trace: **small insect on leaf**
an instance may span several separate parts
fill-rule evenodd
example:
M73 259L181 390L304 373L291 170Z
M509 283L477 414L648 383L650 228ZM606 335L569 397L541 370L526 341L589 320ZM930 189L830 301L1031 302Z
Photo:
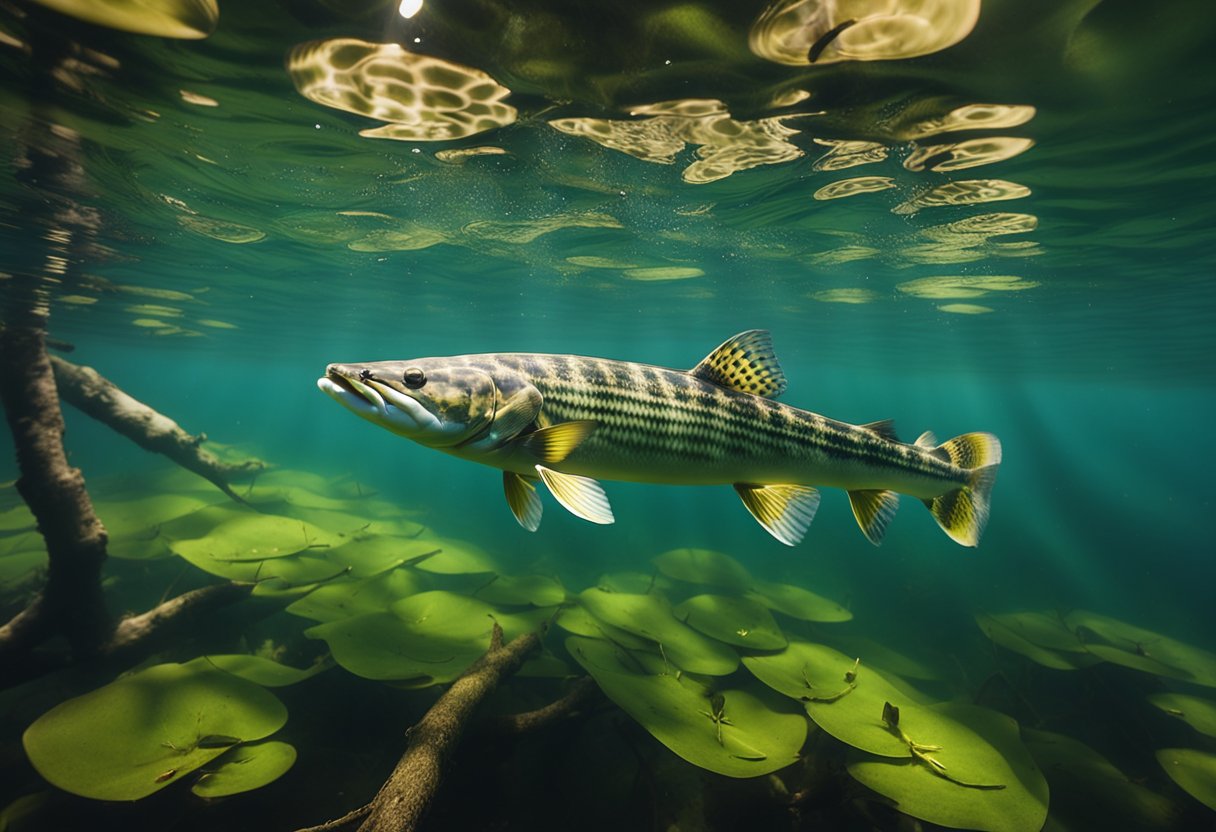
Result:
M177 774L177 769L170 769L164 772L163 772L156 777L154 782L161 783L173 778Z

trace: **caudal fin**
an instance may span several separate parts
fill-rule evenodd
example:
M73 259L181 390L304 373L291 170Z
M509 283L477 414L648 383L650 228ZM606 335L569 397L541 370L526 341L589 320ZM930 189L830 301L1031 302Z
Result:
M995 435L984 433L969 433L950 439L933 450L935 454L957 466L970 471L970 478L967 484L935 498L924 501L938 524L955 541L965 546L977 546L989 514L990 494L1001 459L1001 444Z

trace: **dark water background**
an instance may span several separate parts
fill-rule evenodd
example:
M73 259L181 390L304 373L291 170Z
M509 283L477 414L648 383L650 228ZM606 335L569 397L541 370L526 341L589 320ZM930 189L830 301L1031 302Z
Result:
M931 659L952 656L979 679L989 645L971 618L978 611L1085 607L1216 649L1211 419L1216 411L1216 293L1213 12L1206 2L1107 2L985 2L977 28L959 46L916 60L786 68L749 56L743 34L763 4L723 4L711 10L740 41L726 50L659 23L651 3L451 4L406 23L370 4L362 17L308 2L224 4L217 33L203 41L172 41L93 28L27 5L0 9L0 28L26 46L0 45L2 272L36 271L58 198L97 212L91 250L75 249L68 282L50 288L50 333L77 346L73 356L188 428L285 467L356 476L434 528L473 539L520 567L556 570L576 589L606 570L647 569L651 556L674 546L707 546L731 553L759 574L804 585L847 603L869 634ZM783 401L853 423L894 417L902 436L993 431L1005 450L988 529L977 551L952 544L917 503L906 498L880 549L860 536L843 493L829 492L804 543L790 550L753 523L730 490L607 483L618 522L608 528L582 523L549 500L539 533L523 532L504 507L497 473L429 451L352 418L313 386L326 363L491 351L570 352L689 368L724 338L747 328L768 328L790 383ZM297 94L282 62L295 43L338 35L394 41L482 69L516 92L517 124L455 142L376 141L356 135L375 121L317 105ZM692 146L672 165L650 163L549 128L550 117L622 118L630 105L678 98L721 98L737 120L818 111L789 121L801 159L744 170L707 185L681 181ZM1031 138L1035 146L1010 160L949 174L905 170L906 125L970 102L1034 106L1027 124L977 134ZM1032 243L1016 251L989 248L966 262L926 262L924 230L986 212L1033 214L1038 227L992 241ZM67 448L88 479L157 466L159 462L69 409ZM1023 199L895 213L890 210L929 185L965 178L1001 178L1030 188ZM962 299L917 298L898 285L939 276L1016 275L1034 287ZM83 176L72 190L32 179L20 160L55 142L50 126L68 126ZM619 228L565 227L520 243L475 234L470 223L531 221L581 212L611 215ZM848 171L814 171L818 139L872 140L890 148L887 160ZM444 242L417 250L352 251L370 232L407 226L444 234ZM579 267L570 256L701 269L703 276L667 282L630 280L621 269ZM892 176L893 189L836 200L814 200L818 188L851 175ZM43 59L70 40L119 64L82 53L66 80L49 81ZM200 233L194 215L225 223L218 236L263 231L264 239L240 244ZM491 145L508 154L438 162L436 149ZM777 90L808 89L811 99L779 111L766 106ZM839 263L824 255L847 245L873 248L873 256ZM114 285L186 292L168 301L112 289ZM834 289L865 290L864 303L825 302ZM0 481L16 477L11 449L0 453ZM983 315L941 311L948 303L982 304ZM176 315L131 311L136 304L168 305ZM181 89L212 99L218 107L188 103ZM527 60L559 66L540 78Z

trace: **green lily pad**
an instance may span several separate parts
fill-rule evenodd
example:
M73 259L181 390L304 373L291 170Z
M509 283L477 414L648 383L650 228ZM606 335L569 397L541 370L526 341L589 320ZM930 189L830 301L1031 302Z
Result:
M9 534L16 532L36 529L36 520L26 505L21 504L0 511L0 533Z
M46 550L45 540L38 531L29 531L0 538L0 558L36 551L45 554Z
M940 679L942 675L930 666L890 647L863 636L833 635L825 640L831 645L847 655L864 657L865 664L892 675L889 678L898 688L903 678L931 681Z
M345 569L321 558L301 555L274 558L263 561L249 561L216 559L196 549L191 549L189 555L178 553L188 562L208 573L234 581L247 582L259 581L258 594L265 594L273 590L325 581L343 573Z
M419 561L415 566L420 570L435 574L454 575L488 573L501 571L499 566L491 556L479 547L471 543L453 538L419 538L440 547L439 553Z
M0 584L15 583L23 580L38 570L46 568L48 561L48 556L44 546L39 549L33 549L11 553L0 557Z
M975 615L975 620L982 631L995 643L1048 668L1062 670L1074 670L1094 663L1097 659L1084 651L1084 645L1065 627L1058 617L1050 618L1044 613L1016 613L993 615L980 613ZM1081 652L1071 649L1064 651L1044 644L1043 642L1070 644L1069 639ZM1063 633L1056 632L1055 627L1059 628Z
M600 574L596 580L595 587L608 592L616 592L646 594L655 590L666 590L671 588L671 581L657 572L621 571Z
M196 511L166 521L160 524L158 530L160 534L171 541L201 538L206 536L211 530L224 523L252 516L260 516L257 512L230 502L207 506Z
M1050 815L1075 828L1161 830L1173 828L1176 807L1170 800L1132 781L1106 758L1086 745L1068 736L1039 730L1022 729L1025 744L1046 778L1051 790Z
M1156 757L1168 776L1181 788L1208 808L1216 811L1216 753L1194 749L1178 748L1157 750Z
M1148 696L1149 702L1172 716L1181 719L1197 731L1209 737L1216 737L1216 702L1198 697L1176 693L1159 693Z
M795 763L807 732L806 718L783 699L761 689L755 691L734 687L713 691L688 675L640 673L616 656L619 649L607 642L574 636L566 639L566 648L600 686L605 695L678 756L699 767L734 778L760 777Z
M676 548L658 555L653 560L657 568L668 577L696 584L710 585L745 591L753 585L754 581L747 569L736 560L728 555L714 550L697 548Z
M768 610L758 602L743 598L706 594L701 594L688 599L677 606L674 611L675 616L700 632L729 644L757 650L779 650L786 646L787 640Z
M148 537L156 535L157 526L229 499L213 487L210 492L186 494L178 493L162 493L125 500L102 499L96 502L95 510L112 538L119 539L128 536Z
M742 662L760 681L786 696L802 701L811 719L833 737L851 746L877 755L891 757L910 757L908 747L888 730L881 718L884 702L891 702L906 711L924 702L924 698L905 684L896 685L881 672L827 646L801 641L791 641L785 650L777 654L743 657Z
M489 638L497 611L492 605L477 599L444 590L433 590L409 596L390 605L390 610L409 625L416 633L432 635L437 638L472 639Z
M925 753L945 768L938 773L931 764L917 758L894 761L854 752L847 767L850 775L869 788L893 801L900 812L943 826L992 832L1023 832L1040 829L1047 819L1048 784L1020 739L1016 721L1002 714L972 705L942 704L900 711L899 728L914 742L941 747Z
M107 545L107 554L113 557L126 560L151 560L172 557L174 553L170 547L168 539L154 530L143 530L150 537L133 537L129 536L117 538L112 536Z
M436 637L432 632L420 632L392 613L369 613L320 624L305 631L305 636L325 640L336 662L350 672L365 678L400 682L409 687L422 687L454 681L464 670L481 656L488 645L492 625L487 619L484 637Z
M393 602L422 591L426 588L426 580L420 573L404 568L398 568L369 579L336 581L318 587L303 597L286 607L287 612L321 622L333 621L373 612L387 612Z
M257 743L243 744L229 750L211 763L192 787L193 793L203 798L216 798L249 791L267 785L285 774L293 765L296 759L296 749L290 744L275 740L270 740Z
M375 535L377 536L360 536L326 551L325 558L336 564L350 567L352 576L359 578L373 576L402 565L415 563L424 558L437 554L441 547L433 541L400 537Z
M224 521L213 528L204 536L192 539L176 539L170 545L175 553L193 562L202 557L228 562L259 561L287 556L310 549L330 547L340 542L339 538L315 525L296 519L274 515L250 513Z
M546 651L527 659L517 672L517 676L533 678L568 678L575 675L574 669L566 662L560 658Z
M411 538L418 537L426 528L417 522L399 516L384 518L352 513L348 511L329 510L287 503L275 505L276 511L293 518L310 523L342 538L350 538L365 535L379 535Z
M747 598L757 601L770 609L801 620L826 623L849 621L853 618L852 613L836 602L800 587L781 583L762 581L755 581L752 590L745 594Z
M494 580L478 589L476 596L494 604L519 605L531 605L539 607L553 606L563 603L566 599L566 591L558 580L544 575L528 575L520 576L498 575Z
M1081 638L1089 652L1107 661L1154 674L1185 680L1208 687L1216 687L1216 654L1149 630L1089 611L1077 610L1067 615L1065 621Z
M717 676L731 673L738 667L738 656L735 651L715 640L702 635L675 618L669 602L661 596L654 594L611 593L595 588L584 590L578 597L581 603L597 618L605 623L658 644L664 656L678 667L689 672Z
M44 778L65 791L100 800L136 800L155 792L228 751L233 743L254 741L270 735L286 722L287 711L279 700L263 688L231 674L200 665L162 664L133 673L94 691L62 703L41 716L24 732L23 741L29 760Z
M306 669L300 669L279 663L265 657L249 654L220 654L203 656L183 664L184 667L214 668L237 676L264 687L276 687L292 685L309 678L326 669L326 665L318 664Z
M594 638L606 639L632 649L654 649L654 643L648 640L605 623L597 619L582 606L569 606L561 609L555 617L555 624L571 634Z

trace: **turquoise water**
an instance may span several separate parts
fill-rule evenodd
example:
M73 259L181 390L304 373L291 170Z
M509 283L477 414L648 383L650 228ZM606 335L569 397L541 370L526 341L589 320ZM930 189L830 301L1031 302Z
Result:
M652 573L654 556L680 546L727 552L758 577L815 590L851 611L848 624L783 622L788 636L831 643L837 634L863 636L934 668L932 701L971 701L1088 744L1173 808L1147 828L1198 828L1214 815L1159 767L1154 751L1185 746L1212 755L1214 740L1147 705L1145 695L1170 691L1214 699L1202 668L1149 674L1108 662L1074 671L1050 670L986 639L976 614L1089 610L1213 652L1213 456L1206 429L1216 405L1216 268L1211 45L1216 18L1205 3L984 2L972 26L918 6L944 46L905 57L907 29L883 42L862 10L831 10L833 23L862 18L822 44L821 22L784 30L795 64L762 55L764 4L434 2L408 21L378 2L226 4L210 37L184 41L87 24L38 6L0 9L4 176L0 178L1 299L7 324L30 287L49 311L47 332L124 390L234 454L373 491L438 538L468 540L496 558L503 573L556 575L572 594L620 572ZM843 493L829 489L804 542L791 550L751 520L731 489L605 483L617 523L594 527L549 500L538 533L522 531L505 506L498 472L427 450L352 417L315 389L327 363L505 351L571 353L689 368L731 334L767 328L790 384L781 401L855 424L893 417L902 438L992 431L1005 450L981 547L957 547L909 497L877 549L860 534ZM592 828L693 828L701 787L717 792L716 817L699 828L897 828L900 816L844 773L845 746L818 739L783 776L789 791L811 790L796 811L678 758L612 704L558 741L543 737L487 757L490 773L462 771L451 790L485 789L495 810L447 805L436 823L558 827L581 805ZM169 817L180 827L295 828L333 818L369 798L401 750L396 739L438 691L403 692L338 668L279 693L288 703L297 765L272 786L205 804L182 786L132 804L95 803L51 790L28 762L19 734L48 707L107 682L125 667L107 667L99 680L9 692L1 802L47 793L47 807L21 830L97 811L138 829ZM65 407L69 456L104 503L163 491L167 463ZM209 637L170 643L157 662L252 650L268 638L300 667L325 651L305 619L281 612ZM217 580L171 553L158 560L107 563L112 612L145 609L180 590ZM359 132L427 117L432 130L465 123L407 110L418 99L457 114L470 105L457 91L478 70L503 89L488 110L506 124L442 141L364 137ZM361 85L341 74L386 42L458 67L430 75L429 97L398 72L413 59L388 49ZM1067 809L1094 794L1052 781L1050 829L1110 828ZM1 509L16 506L14 453L0 453ZM509 689L499 708L554 697L530 680ZM36 583L3 594L6 615L21 609ZM549 778L569 799L551 807L534 792ZM353 701L363 706L348 726L322 728ZM957 184L980 181L983 195L961 202ZM557 627L545 647L569 662ZM366 100L372 77L387 78L374 105ZM615 131L609 147L578 132ZM805 776L819 758L836 776ZM950 113L971 121L933 132ZM336 37L364 43L327 52Z

